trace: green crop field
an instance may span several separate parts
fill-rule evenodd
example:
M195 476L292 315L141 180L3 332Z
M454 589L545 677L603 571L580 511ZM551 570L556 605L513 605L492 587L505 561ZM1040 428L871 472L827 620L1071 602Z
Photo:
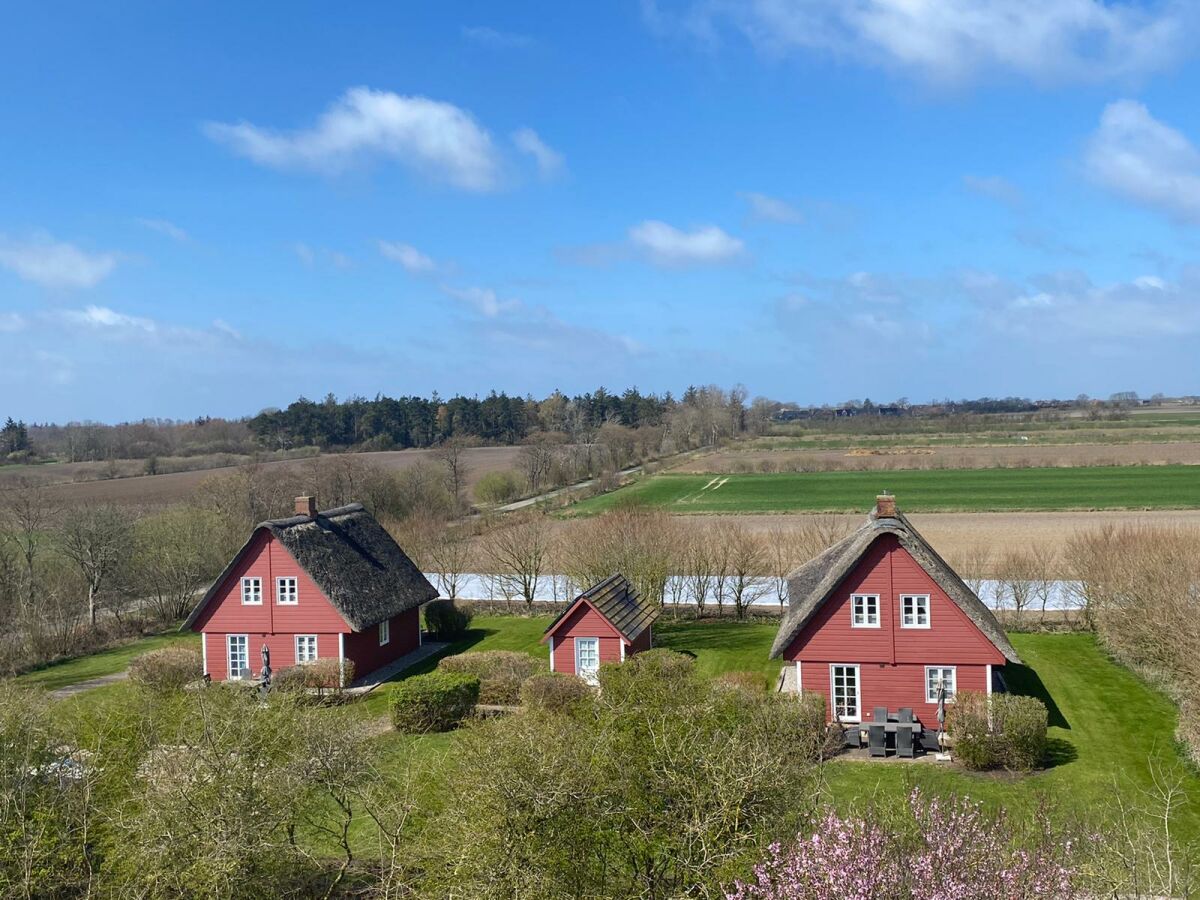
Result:
M588 516L627 502L659 506L676 513L738 513L848 511L869 509L876 494L886 490L897 495L906 511L998 511L1100 509L1167 509L1200 507L1200 466L1108 466L1061 468L1011 468L713 475L709 474L665 474L643 479L616 491L585 500L569 509L572 514Z

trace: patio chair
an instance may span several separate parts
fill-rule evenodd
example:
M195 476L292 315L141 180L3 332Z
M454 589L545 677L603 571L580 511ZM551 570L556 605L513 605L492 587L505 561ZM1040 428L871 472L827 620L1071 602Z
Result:
M879 723L887 723L888 719L888 711L886 707L875 707L873 711L873 721Z
M914 721L912 708L903 708L903 707L898 710L898 722L903 723L911 723Z
M895 734L895 743L897 756L904 758L914 758L913 733L913 729L902 724L897 727Z
M886 743L886 733L884 725L880 723L872 723L868 726L869 736L869 755L872 757L886 757L887 752Z

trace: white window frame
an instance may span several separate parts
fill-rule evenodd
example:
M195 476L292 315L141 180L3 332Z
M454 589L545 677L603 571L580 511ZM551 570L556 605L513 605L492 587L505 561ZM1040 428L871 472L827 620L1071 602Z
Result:
M596 637L575 637L574 642L575 664L575 673L590 683L595 683L600 663L600 639ZM585 672L582 666L581 649L585 643L595 646L595 653L596 669Z
M262 605L262 577L247 576L241 578L240 584L242 605ZM247 599L255 597L258 599Z
M379 645L384 646L390 642L390 620L386 619L379 623L378 627Z
M229 680L241 680L243 668L249 671L249 646L247 634L227 634L226 639L226 647L227 651L226 664L227 676ZM239 641L245 650L242 655L244 666L234 671L233 666L233 647L235 640Z
M853 723L861 723L862 700L861 669L859 664L832 663L830 667L830 710L834 721ZM854 678L855 698L856 703L854 716L844 715L839 717L836 695L836 681L838 669L852 670Z
M277 605L298 605L298 578L291 576L280 576L275 579L276 583L276 589L275 596ZM291 589L285 593L284 586L286 585ZM290 597L285 600L285 596Z
M297 664L302 664L312 662L319 659L319 643L317 635L309 634L296 634L294 638L295 660ZM301 649L302 645L307 645L310 641L312 653L309 657L306 652L303 659Z
M856 593L851 595L851 628L881 628L881 603L879 594ZM870 621L868 601L874 601L874 622ZM860 602L862 603L862 623L858 622L858 610Z
M909 629L929 629L931 625L931 598L929 594L901 594L900 598L901 614L901 627ZM920 623L918 613L923 605L925 623ZM913 605L911 615L907 604L911 601ZM917 601L923 601L919 605Z
M948 704L953 703L957 692L957 666L935 665L926 665L924 671L926 702L930 704L937 704L936 682L931 685L930 676L931 672L943 673L948 671L950 675L950 680L945 701Z

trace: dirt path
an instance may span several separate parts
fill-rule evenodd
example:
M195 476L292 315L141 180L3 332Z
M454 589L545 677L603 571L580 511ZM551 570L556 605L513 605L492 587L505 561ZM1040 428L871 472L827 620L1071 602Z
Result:
M69 698L85 691L126 680L129 674L127 670L121 672L100 676L82 681L56 689L50 692L50 696L57 700Z

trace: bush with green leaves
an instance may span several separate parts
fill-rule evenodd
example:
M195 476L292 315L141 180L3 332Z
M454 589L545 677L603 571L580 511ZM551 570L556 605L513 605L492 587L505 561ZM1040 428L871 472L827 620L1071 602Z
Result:
M528 654L510 651L485 651L467 653L446 657L440 661L438 667L441 671L473 674L478 677L480 684L479 702L494 705L517 705L521 699L521 686L526 679L542 670L544 664Z
M474 492L476 498L479 502L490 505L497 505L511 501L521 494L525 486L525 481L522 475L514 470L501 470L484 474L475 485Z
M449 641L462 636L468 628L472 619L472 613L462 608L452 599L438 599L424 606L425 625L432 638L438 641Z
M159 692L167 692L181 690L188 684L202 678L204 664L201 650L197 647L185 646L170 646L139 655L132 660L129 666L129 680L140 687Z
M272 692L306 694L322 700L327 699L344 699L346 695L345 689L352 684L355 676L355 667L352 660L340 660L333 658L325 658L284 668L273 674L271 688Z
M478 676L460 672L437 671L423 675L414 676L394 684L390 700L392 721L395 728L401 732L417 734L450 731L472 714L480 695L480 680Z
M964 691L956 695L947 715L947 731L952 739L954 755L967 769L984 770L1003 767L1013 771L1030 771L1042 764L1046 750L1047 712L1044 704L1035 698L1008 694L985 695L981 693Z
M591 688L580 678L571 674L551 672L532 675L521 684L520 698L522 705L528 708L558 713L571 711L590 696Z

